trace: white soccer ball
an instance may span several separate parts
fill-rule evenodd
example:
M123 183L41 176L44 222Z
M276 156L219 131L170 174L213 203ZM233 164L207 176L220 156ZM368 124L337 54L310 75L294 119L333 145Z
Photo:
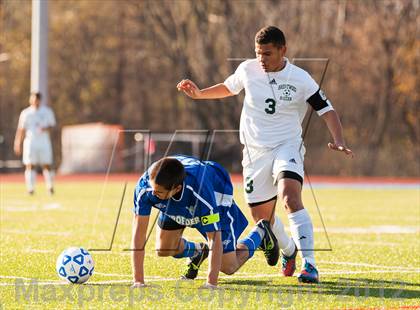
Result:
M94 262L91 256L88 251L83 248L79 247L72 247L65 250L61 253L57 259L56 266L56 270L60 278L74 284L80 284L86 282L90 277L93 273L94 269Z

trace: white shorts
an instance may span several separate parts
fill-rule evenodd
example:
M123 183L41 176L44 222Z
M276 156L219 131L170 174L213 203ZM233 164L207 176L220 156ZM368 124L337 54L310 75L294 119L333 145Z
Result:
M32 141L29 139L24 139L23 146L23 161L24 165L51 165L53 162L53 157L52 148L50 140L36 141Z
M243 169L244 189L245 199L247 203L254 203L266 201L277 195L277 183L279 178L287 177L287 171L293 172L301 177L302 181L304 177L304 160L305 148L301 141L294 141L294 142L283 144L273 149L246 147L243 150L243 158L242 163Z

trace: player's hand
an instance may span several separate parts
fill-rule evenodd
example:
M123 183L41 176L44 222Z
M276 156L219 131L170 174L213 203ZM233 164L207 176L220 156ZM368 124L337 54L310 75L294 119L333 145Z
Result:
M201 91L200 90L195 83L190 80L186 79L181 81L177 84L177 87L178 91L182 91L188 96L194 99L199 99L201 95Z
M207 289L214 290L218 289L217 285L209 284L211 283L206 282L205 284L199 287L199 289Z
M354 154L351 149L350 149L343 144L345 143L328 143L328 147L332 150L339 151L339 152L343 152L347 155L350 155L353 159L354 155Z
M143 288L148 286L143 282L134 282L131 286L131 288Z

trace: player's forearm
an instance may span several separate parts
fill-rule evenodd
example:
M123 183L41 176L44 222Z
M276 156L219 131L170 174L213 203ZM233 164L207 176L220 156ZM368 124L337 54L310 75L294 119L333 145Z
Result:
M18 128L16 132L14 143L16 145L14 146L19 145L22 143L24 132L24 130L20 128Z
M220 83L213 86L206 88L200 90L200 95L195 99L219 99L231 96L233 96L233 95L223 83Z
M149 216L136 216L133 222L133 230L131 246L132 250L132 264L133 278L134 282L144 283L144 268L145 246L146 234L148 223Z
M329 130L335 143L344 144L343 130L342 127L340 120L337 113L333 110L329 111L322 115L322 117L326 123Z
M221 237L221 233L219 232L215 232L212 239L209 238L209 246L210 250L209 261L209 267L207 281L208 283L213 285L217 285L219 273L221 268L222 259L223 251Z
M42 130L49 133L52 131L53 127L51 126L47 127L43 127Z
M144 283L144 260L145 252L146 251L142 250L133 249L132 259L133 273L133 281L135 282Z

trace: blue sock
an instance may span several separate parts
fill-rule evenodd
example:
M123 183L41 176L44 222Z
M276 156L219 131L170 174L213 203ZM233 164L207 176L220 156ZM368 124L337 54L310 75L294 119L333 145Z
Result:
M184 251L181 253L177 254L172 257L176 258L180 258L189 257L195 256L194 255L196 251L196 245L194 242L190 242L182 238L181 241L182 242L184 243Z
M261 244L263 233L259 227L255 227L245 238L239 241L239 243L241 243L245 245L248 249L249 253L249 257L247 258L251 258L254 254L255 251L259 246Z

